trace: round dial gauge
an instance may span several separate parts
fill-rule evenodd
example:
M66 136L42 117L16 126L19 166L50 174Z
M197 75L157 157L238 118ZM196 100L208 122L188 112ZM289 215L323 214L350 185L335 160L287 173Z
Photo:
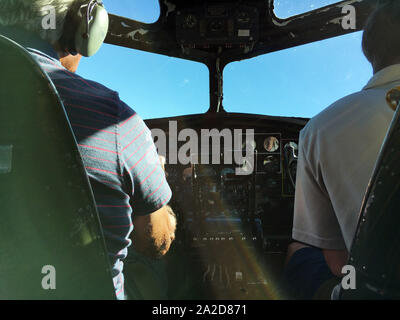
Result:
M254 151L256 149L257 145L255 140L252 140L250 141L246 139L243 143L242 146L242 150L247 150Z
M190 14L186 16L185 21L185 26L191 29L197 26L197 21L198 23L197 17L194 15Z
M264 141L264 149L268 152L276 152L279 148L279 141L276 137L270 136L271 137L267 137Z
M240 24L248 24L250 21L250 17L248 13L246 12L240 12L239 14L238 12L237 18L237 22Z
M244 159L241 166L240 167L240 172L245 175L249 175L253 173L254 167L252 163L249 160L245 159Z
M210 30L213 32L220 32L222 29L223 31L224 23L222 20L215 20L211 22L209 26L210 26Z
M273 156L268 156L263 159L263 164L264 171L271 173L275 173L280 171L280 164L278 159Z

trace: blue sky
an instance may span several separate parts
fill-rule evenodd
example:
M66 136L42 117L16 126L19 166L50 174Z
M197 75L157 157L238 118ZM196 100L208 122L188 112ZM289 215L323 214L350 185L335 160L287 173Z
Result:
M224 69L224 106L227 111L282 116L312 117L338 99L362 88L372 75L372 69L361 51L361 32L352 34L269 54L244 61L232 63ZM122 99L140 114L145 119L207 112L209 105L209 93L208 70L205 65L188 61L105 44L94 57L83 59L78 72L82 76L99 82L119 92ZM158 0L103 0L109 12L149 23L156 21L159 15ZM275 7L277 15L282 18L310 10L335 2L331 0L276 0Z

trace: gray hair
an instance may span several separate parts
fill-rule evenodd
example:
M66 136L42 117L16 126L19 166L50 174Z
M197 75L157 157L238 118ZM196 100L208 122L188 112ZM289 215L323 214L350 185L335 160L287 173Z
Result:
M16 26L37 34L43 39L54 45L61 37L67 12L75 0L0 0L0 26ZM56 19L56 29L47 29L43 28L42 23L43 19L51 12L45 7L51 6L55 9Z

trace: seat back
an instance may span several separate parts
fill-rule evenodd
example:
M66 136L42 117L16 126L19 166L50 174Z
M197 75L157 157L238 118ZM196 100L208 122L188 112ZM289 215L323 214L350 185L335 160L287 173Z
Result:
M0 35L0 229L0 299L115 299L110 268L101 227L92 192L75 139L59 96L52 82L26 50L14 42Z
M351 250L349 264L356 268L355 289L341 290L340 295L341 299L400 299L400 164L400 110L398 106L391 124L384 142L363 203L358 226ZM394 90L388 95L391 107L394 98L397 107L400 101L400 90Z

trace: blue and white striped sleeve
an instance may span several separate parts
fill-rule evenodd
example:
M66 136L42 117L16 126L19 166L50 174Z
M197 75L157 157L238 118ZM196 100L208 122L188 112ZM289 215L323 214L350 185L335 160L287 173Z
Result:
M145 215L153 213L167 204L173 195L169 186L152 138L151 132L138 114L122 102L123 107L121 110L120 121L118 128L118 143L120 158L120 162L126 187L131 197L131 203L133 215Z

